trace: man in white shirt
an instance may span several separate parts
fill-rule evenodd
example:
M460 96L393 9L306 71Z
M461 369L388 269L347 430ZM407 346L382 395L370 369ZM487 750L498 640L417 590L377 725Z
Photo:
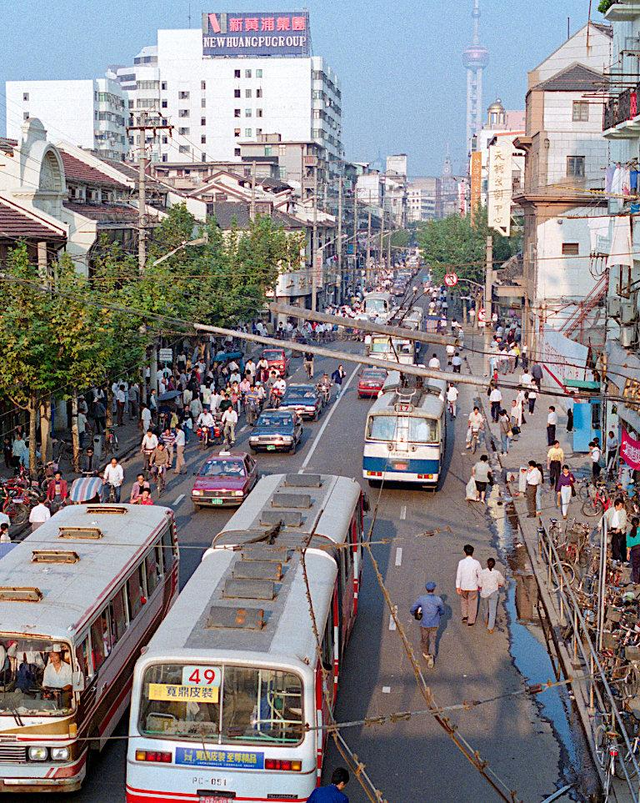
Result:
M175 432L176 432L174 445L176 449L176 463L174 473L187 473L186 469L186 465L184 457L184 453L186 442L186 438L185 433L181 426L177 426Z
M452 361L453 373L461 373L462 359L457 351L452 358L451 363Z
M542 482L542 475L538 468L535 460L529 460L526 478L526 489L525 494L528 512L528 518L536 518L536 496L538 487Z
M609 507L601 519L600 525L601 529L604 521L607 525L607 531L610 536L611 550L611 556L613 561L627 562L628 551L626 546L627 516L623 498L616 498L613 507Z
M548 447L552 446L556 439L556 428L558 421L558 417L556 411L555 406L550 406L548 415L547 424L547 431Z
M67 691L72 691L73 675L71 665L62 660L62 648L60 644L53 644L52 649L49 653L49 660L44 670L42 686L46 689L55 689Z
M158 445L158 438L149 427L142 440L141 449L144 459L145 467L145 471L149 471L150 460L151 456L157 447Z
M114 495L116 503L119 503L121 499L121 489L124 479L124 471L122 467L119 463L116 457L112 457L110 462L105 468L103 476L104 483L102 495L104 502L108 501L111 487L114 489Z
M529 390L533 382L533 378L531 374L528 370L525 370L521 376L520 380L520 384L526 389L524 390Z
M499 412L501 408L502 398L502 394L499 388L495 387L490 391L489 399L491 406L491 415L493 423L497 423L499 418Z
M233 407L229 407L222 415L223 433L225 441L231 446L233 446L235 442L235 427L238 421L238 415Z
M29 521L31 524L31 531L34 532L51 517L50 509L41 501L31 509L29 516Z
M593 441L589 443L589 455L592 462L592 478L594 483L599 480L601 471L600 461L602 453L598 441Z
M449 384L447 392L447 400L452 417L455 418L457 411L457 400L459 395L459 391L453 384Z
M501 572L495 569L495 561L492 557L487 560L487 568L480 571L479 576L480 593L481 599L485 601L487 616L487 627L489 634L494 632L499 593L499 589L505 586L505 579Z
M461 598L462 622L466 622L468 626L473 626L476 620L478 603L479 576L482 568L480 563L473 557L474 549L472 545L466 544L463 549L465 556L458 564L456 578L456 592Z
M440 362L436 354L434 353L432 357L429 361L427 366L431 369L440 370Z
M197 419L196 424L199 427L210 428L214 427L215 423L215 419L212 413L206 410L201 412Z

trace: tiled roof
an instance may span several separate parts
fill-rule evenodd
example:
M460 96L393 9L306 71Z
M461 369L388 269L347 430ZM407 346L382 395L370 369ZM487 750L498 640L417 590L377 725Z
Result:
M75 157L67 153L63 150L60 150L67 180L75 181L88 184L126 188L127 186L108 176L97 169L88 165Z
M0 239L27 239L53 241L65 241L66 237L63 232L45 223L34 219L11 205L0 200Z
M238 229L245 229L249 227L250 217L250 204L241 202L215 202L207 204L207 210L208 214L214 216L218 225L222 230L226 230L230 229L235 218ZM304 229L305 227L303 222L286 213L274 209L271 216L276 225L280 225L287 229Z
M73 212L102 224L124 224L128 226L135 226L138 222L138 210L134 207L123 204L88 204L66 201L63 206Z
M550 78L534 87L534 89L541 89L545 91L592 91L603 88L604 84L604 76L596 71L590 69L579 63L574 63Z
M101 158L104 162L121 173L128 179L137 182L139 173L137 165L113 159ZM146 187L148 191L155 191L166 192L170 189L147 174L146 179Z
M17 140L8 139L0 136L0 151L8 153L12 153L17 148L18 144Z

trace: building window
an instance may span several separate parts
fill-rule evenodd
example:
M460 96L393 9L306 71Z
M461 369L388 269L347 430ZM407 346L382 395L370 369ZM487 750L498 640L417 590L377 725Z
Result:
M201 135L201 144L206 144L206 135Z
M180 145L179 148L179 153L184 154L188 154L189 152L189 146L185 145Z
M241 90L239 89L234 89L234 98L240 98L241 96Z
M29 119L29 113L30 112L27 111L23 112L23 120L25 120L25 121Z
M178 130L179 135L186 136L188 136L191 130L187 127L180 127Z
M234 154L236 157L240 157L241 155L241 149L239 148L235 148L234 150Z
M252 77L252 73L251 69L247 69L246 71L245 69L245 78L250 78Z
M168 158L167 154L162 154L162 162L167 162L168 160Z
M579 243L562 243L562 254L568 256L579 256Z
M256 88L256 98L262 98L263 96L263 92L262 88L258 88L257 90Z
M268 145L265 145L264 150L264 156L267 157L272 155L272 146Z
M585 176L585 156L567 156L567 177L584 178Z
M245 92L245 97L247 98L251 98L252 96L252 90L250 89L246 89Z
M239 128L235 128L234 131L234 137L236 137L236 138L241 136L241 129Z
M256 128L256 136L258 136L262 134L263 129L261 128Z
M247 118L252 116L252 111L249 107L249 109L245 109L245 117L247 117Z
M179 117L182 118L187 118L191 115L190 114L188 109L180 109L179 112Z
M256 109L256 116L258 117L262 117L263 115L263 110L261 109Z
M241 76L241 70L239 69L235 69L234 72L234 78L240 78Z
M29 93L25 92L24 94L23 92L23 100L24 102L28 102L29 100Z
M190 99L189 98L190 93L187 91L179 91L178 96L178 98L182 100L186 99Z
M250 138L252 137L252 129L250 128L246 128L245 131L245 137Z
M586 101L573 101L572 120L575 121L589 121L589 103Z
M168 144L168 136L164 135L162 137L162 144Z
M201 152L201 160L202 162L206 162L207 160L207 156L206 152Z
M206 98L202 98L201 101L201 108L206 108Z
M256 69L256 78L262 78L263 76L263 70L261 69Z
M205 117L201 117L200 125L202 126L206 126L206 119Z
M162 82L161 83L161 89L165 91L167 90L167 83L168 82L164 81Z
M283 166L282 166L278 168L279 172L279 177L282 181L287 179L287 168Z
M238 118L241 117L241 110L239 109L234 109L234 117Z
M201 91L205 91L206 89L206 81L202 80L204 81L201 81Z
M161 102L161 108L165 109L168 108L168 101L163 99ZM131 101L130 102L131 104Z

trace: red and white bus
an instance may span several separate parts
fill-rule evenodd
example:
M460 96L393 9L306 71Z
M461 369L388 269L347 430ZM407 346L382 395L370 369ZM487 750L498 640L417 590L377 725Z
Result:
M362 556L364 497L356 481L339 476L294 474L264 477L212 544L135 668L127 760L127 803L227 803L231 801L305 801L319 782L326 740L322 724L327 723L335 701L343 655L357 612ZM314 636L308 592L322 642L320 650ZM304 549L308 589L301 562Z
M84 780L89 749L101 749L129 704L134 663L178 595L178 559L175 524L171 511L163 507L99 504L66 506L0 560L0 792L70 792L78 789Z

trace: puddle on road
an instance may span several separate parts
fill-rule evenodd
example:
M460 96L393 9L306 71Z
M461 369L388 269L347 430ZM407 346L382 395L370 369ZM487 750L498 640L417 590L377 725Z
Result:
M526 548L517 538L517 523L509 514L509 506L504 504L498 505L495 493L488 507L496 550L503 561L511 570L512 580L509 585L506 602L508 617L510 652L513 664L529 685L557 679L554 664L548 652L545 637L536 606L535 579L526 569L527 557ZM577 713L573 708L569 692L565 687L555 687L535 697L534 701L543 719L550 724L561 751L557 787L591 778L594 772ZM582 800L587 799L576 790L571 795L571 800ZM563 795L562 800L570 799Z

